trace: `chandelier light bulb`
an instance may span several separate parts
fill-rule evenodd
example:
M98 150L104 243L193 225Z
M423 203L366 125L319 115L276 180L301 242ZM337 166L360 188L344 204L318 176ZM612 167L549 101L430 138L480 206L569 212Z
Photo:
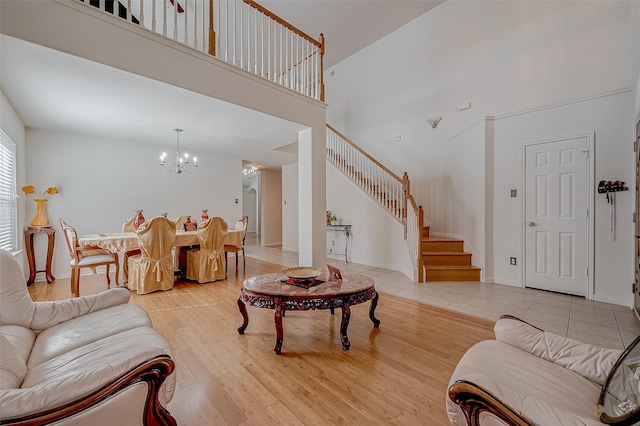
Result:
M179 175L185 172L189 173L193 173L193 170L189 170L188 166L190 165L189 152L182 153L180 147L180 143L179 136L182 131L181 129L173 129L176 133L176 160L169 165L167 165L167 155L164 151L160 157L160 165L164 167L168 171L174 172ZM193 157L193 166L194 168L198 166L196 157Z
M251 179L257 175L258 170L258 166L256 165L252 165L248 168L243 168L242 172L245 177L246 175L248 179Z

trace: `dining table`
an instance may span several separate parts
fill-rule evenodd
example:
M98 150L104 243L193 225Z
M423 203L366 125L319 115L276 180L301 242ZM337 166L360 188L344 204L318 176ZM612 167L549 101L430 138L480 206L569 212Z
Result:
M129 251L139 249L138 241L136 232L115 232L111 233L87 234L78 237L78 246L85 248L95 248L99 250L105 249L113 253ZM174 246L174 263L177 277L184 277L186 273L186 249L200 244L197 231L189 231L177 230ZM227 234L224 239L224 250L243 247L244 230L229 228Z
M115 232L113 233L103 233L82 235L78 237L78 244L82 247L95 247L108 250L112 252L120 252L134 250L139 248L136 232ZM176 233L175 247L181 247L199 245L198 231L186 231L178 230ZM245 232L241 229L228 229L224 242L225 247L231 247L242 248L242 242Z

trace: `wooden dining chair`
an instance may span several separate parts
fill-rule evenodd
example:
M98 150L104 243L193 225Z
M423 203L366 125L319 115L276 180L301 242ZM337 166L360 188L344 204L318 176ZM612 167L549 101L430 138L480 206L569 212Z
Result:
M128 261L129 257L137 255L141 253L140 249L134 249L132 250L128 250L124 252L123 266L123 270L124 282L127 283L128 281ZM122 232L136 232L137 230L135 227L134 222L135 216L123 222L122 228Z
M244 249L246 235L248 224L248 216L244 215L241 219L236 222L235 229L243 229L243 235L241 245L240 247L228 245L225 245L225 273L227 270L228 258L227 253L235 253L236 274L238 270L238 253L242 251L243 261L243 271L245 270L246 266L245 254Z
M111 264L115 264L116 275L115 276L116 284L119 284L119 263L118 254L98 247L80 247L78 243L78 239L76 230L70 226L61 218L59 219L67 245L70 256L71 277L70 281L71 291L74 297L79 296L79 290L80 272L82 268L91 268L94 274L98 266L106 266L106 271L107 287L110 288L110 277L109 270Z

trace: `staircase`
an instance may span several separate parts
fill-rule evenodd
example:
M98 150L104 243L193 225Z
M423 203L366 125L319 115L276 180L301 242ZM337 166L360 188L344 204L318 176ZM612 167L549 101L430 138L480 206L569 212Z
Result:
M425 272L424 277L426 282L435 281L480 281L480 268L476 267L471 264L471 253L464 252L464 241L460 240L442 237L433 237L429 236L430 228L425 226L421 230L421 257Z
M327 124L327 160L348 177L370 196L381 204L392 215L405 226L405 239L407 247L414 264L414 282L433 281L479 281L481 269L471 264L471 253L464 252L464 241L454 239L430 236L430 228L424 225L423 211L421 206L417 206L410 192L410 184L407 172L400 178L331 126Z

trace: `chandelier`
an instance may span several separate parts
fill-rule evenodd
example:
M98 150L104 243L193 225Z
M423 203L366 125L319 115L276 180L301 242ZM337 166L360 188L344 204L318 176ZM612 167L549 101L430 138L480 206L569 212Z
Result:
M160 165L164 167L168 171L177 173L175 174L180 174L184 172L193 173L193 169L192 171L191 168L198 168L198 162L197 157L193 157L192 163L191 163L188 152L181 153L180 146L179 136L183 129L179 129L175 128L177 129L173 129L176 133L177 141L176 156L176 160L169 165L167 165L167 153L164 151L160 157Z
M258 166L254 165L252 165L248 168L243 168L242 173L243 171L243 175L247 177L249 179L251 179L257 175L258 170Z

